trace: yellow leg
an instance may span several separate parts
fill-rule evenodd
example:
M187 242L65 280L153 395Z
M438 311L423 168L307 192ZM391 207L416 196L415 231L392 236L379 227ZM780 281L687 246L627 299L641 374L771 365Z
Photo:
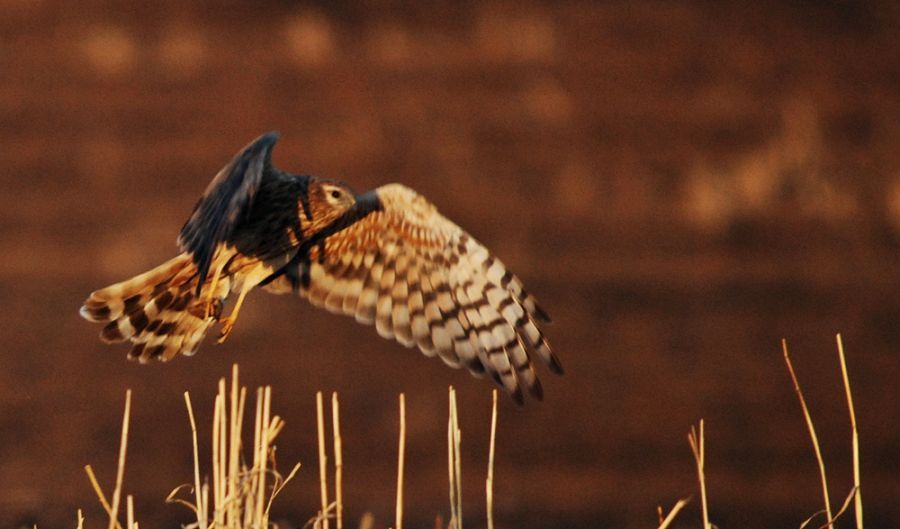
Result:
M219 280L225 265L224 263L221 265L216 267L214 274L209 286L204 300L205 306L205 318L209 318L213 315L214 309L213 301Z
M247 293L250 289L245 285L241 291L234 307L230 315L220 320L222 327L220 336L217 343L223 343L227 338L234 326L244 299Z

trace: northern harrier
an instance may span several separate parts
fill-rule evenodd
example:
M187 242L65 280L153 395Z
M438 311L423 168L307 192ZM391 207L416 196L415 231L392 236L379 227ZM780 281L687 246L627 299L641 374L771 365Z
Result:
M402 184L388 184L358 195L340 181L284 172L271 165L271 152L279 135L269 132L247 146L213 179L177 238L182 254L149 271L92 293L81 308L80 315L93 322L108 322L99 336L106 342L133 342L129 357L146 363L151 358L167 361L179 354L192 355L215 322L222 323L220 343L232 332L246 294L257 285L274 293L298 292L314 305L355 317L360 323L375 324L378 334L409 347L416 345L428 356L439 355L447 365L467 367L475 376L487 373L521 404L523 388L540 400L543 393L530 359L537 356L556 374L563 371L537 324L550 319L514 275L480 243L443 215L427 200ZM230 315L222 316L224 303L233 292L238 296Z

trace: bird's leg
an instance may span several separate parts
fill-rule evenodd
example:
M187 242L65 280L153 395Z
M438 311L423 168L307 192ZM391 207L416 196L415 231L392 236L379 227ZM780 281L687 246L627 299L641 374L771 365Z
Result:
M245 286L241 291L234 307L230 315L219 320L222 324L221 334L218 339L218 343L222 343L225 341L235 325L241 307L246 294L251 289Z
M216 267L214 274L207 291L204 301L205 310L204 311L206 319L214 315L215 311L214 301L216 289L223 270L228 261L224 261L223 264Z

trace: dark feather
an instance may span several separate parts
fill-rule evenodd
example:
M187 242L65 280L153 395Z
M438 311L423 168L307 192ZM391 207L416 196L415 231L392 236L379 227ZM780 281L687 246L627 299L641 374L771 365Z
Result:
M325 258L324 242L326 238L352 225L370 214L383 208L377 194L374 190L356 196L356 203L342 215L330 224L304 241L300 246L299 250L289 262L259 283L261 287L267 285L279 277L283 275L289 280L294 290L298 290L302 284L305 289L309 284L309 252L313 247L318 246L320 259Z
M198 269L199 279L197 290L198 296L207 277L214 254L219 244L229 238L235 227L248 213L265 174L271 171L271 151L279 136L278 132L270 132L256 139L235 156L230 163L221 170L210 184L180 233L178 243L182 250L190 253Z

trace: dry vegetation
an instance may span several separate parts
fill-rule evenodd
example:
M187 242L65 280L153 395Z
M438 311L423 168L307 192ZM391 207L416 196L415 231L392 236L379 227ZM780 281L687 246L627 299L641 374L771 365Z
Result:
M184 397L192 435L194 460L193 483L180 485L172 491L165 502L186 506L197 520L184 525L189 529L257 529L270 527L269 515L274 500L302 466L298 462L285 477L277 471L275 439L285 424L280 417L271 413L271 387L257 388L256 397L251 458L246 461L244 443L241 434L248 388L240 386L238 366L234 364L229 393L225 378L220 379L214 407L212 438L211 484L201 480L197 428L189 393L185 391ZM819 529L834 527L836 522L853 504L857 529L863 529L863 504L860 484L858 435L851 388L841 336L837 335L837 345L852 433L853 486L837 513L832 512L826 469L813 421L788 352L786 339L782 341L783 354L810 436L820 475L824 508L808 517L798 528L804 529L823 516ZM321 508L305 527L329 529L332 520L337 529L343 529L342 478L342 452L338 395L334 393L331 400L332 421L334 501L329 501L329 473L323 396L320 391L316 397L319 470ZM116 479L111 498L107 498L89 464L85 468L88 478L108 516L108 529L138 529L131 495L126 495L125 524L119 522L130 418L131 390L126 395ZM447 437L450 514L447 529L462 529L461 472L461 439L455 390L450 386ZM705 464L705 425L702 418L696 427L691 425L688 439L696 464L703 529L716 528L709 518ZM403 486L406 433L405 395L399 394L399 430L395 529L403 528ZM497 390L493 394L490 441L486 485L486 523L488 529L494 529L493 506L493 475L497 421ZM677 501L667 514L658 506L659 529L669 528L689 500L688 496ZM359 521L359 528L371 529L374 520L367 514ZM77 514L77 528L83 529L85 521L80 509ZM435 526L442 528L442 521L439 517Z
M245 446L241 434L244 422L247 388L239 385L239 371L236 363L233 367L229 393L225 378L220 379L214 407L212 440L211 483L201 479L197 426L189 393L185 392L184 396L193 442L193 483L186 483L174 488L166 499L166 503L179 504L191 510L195 520L184 526L188 528L231 529L265 528L270 526L269 516L274 500L300 469L300 463L296 463L285 477L277 469L275 440L285 424L280 417L272 414L270 385L256 390L256 397L251 462L245 459ZM343 529L342 478L342 448L340 432L339 401L336 392L331 396L332 412L334 501L329 500L328 478L329 474L323 396L319 391L316 396L319 473L321 500L320 511L306 524L316 529L329 529L332 520L337 529ZM90 465L86 465L85 471L101 505L108 515L108 529L138 529L139 525L133 513L133 496L126 495L126 521L123 526L119 519L130 422L131 390L126 395L116 479L110 501L101 487ZM455 390L449 389L448 458L451 510L448 527L461 529L461 441ZM396 516L394 528L403 529L403 481L405 457L406 423L405 394L399 395L399 418L400 430L398 450ZM497 411L497 393L495 389L493 399L488 475L486 485L488 506L487 525L493 529L492 503ZM365 515L359 527L372 527L371 515ZM77 516L77 527L81 529L85 523L80 509Z

